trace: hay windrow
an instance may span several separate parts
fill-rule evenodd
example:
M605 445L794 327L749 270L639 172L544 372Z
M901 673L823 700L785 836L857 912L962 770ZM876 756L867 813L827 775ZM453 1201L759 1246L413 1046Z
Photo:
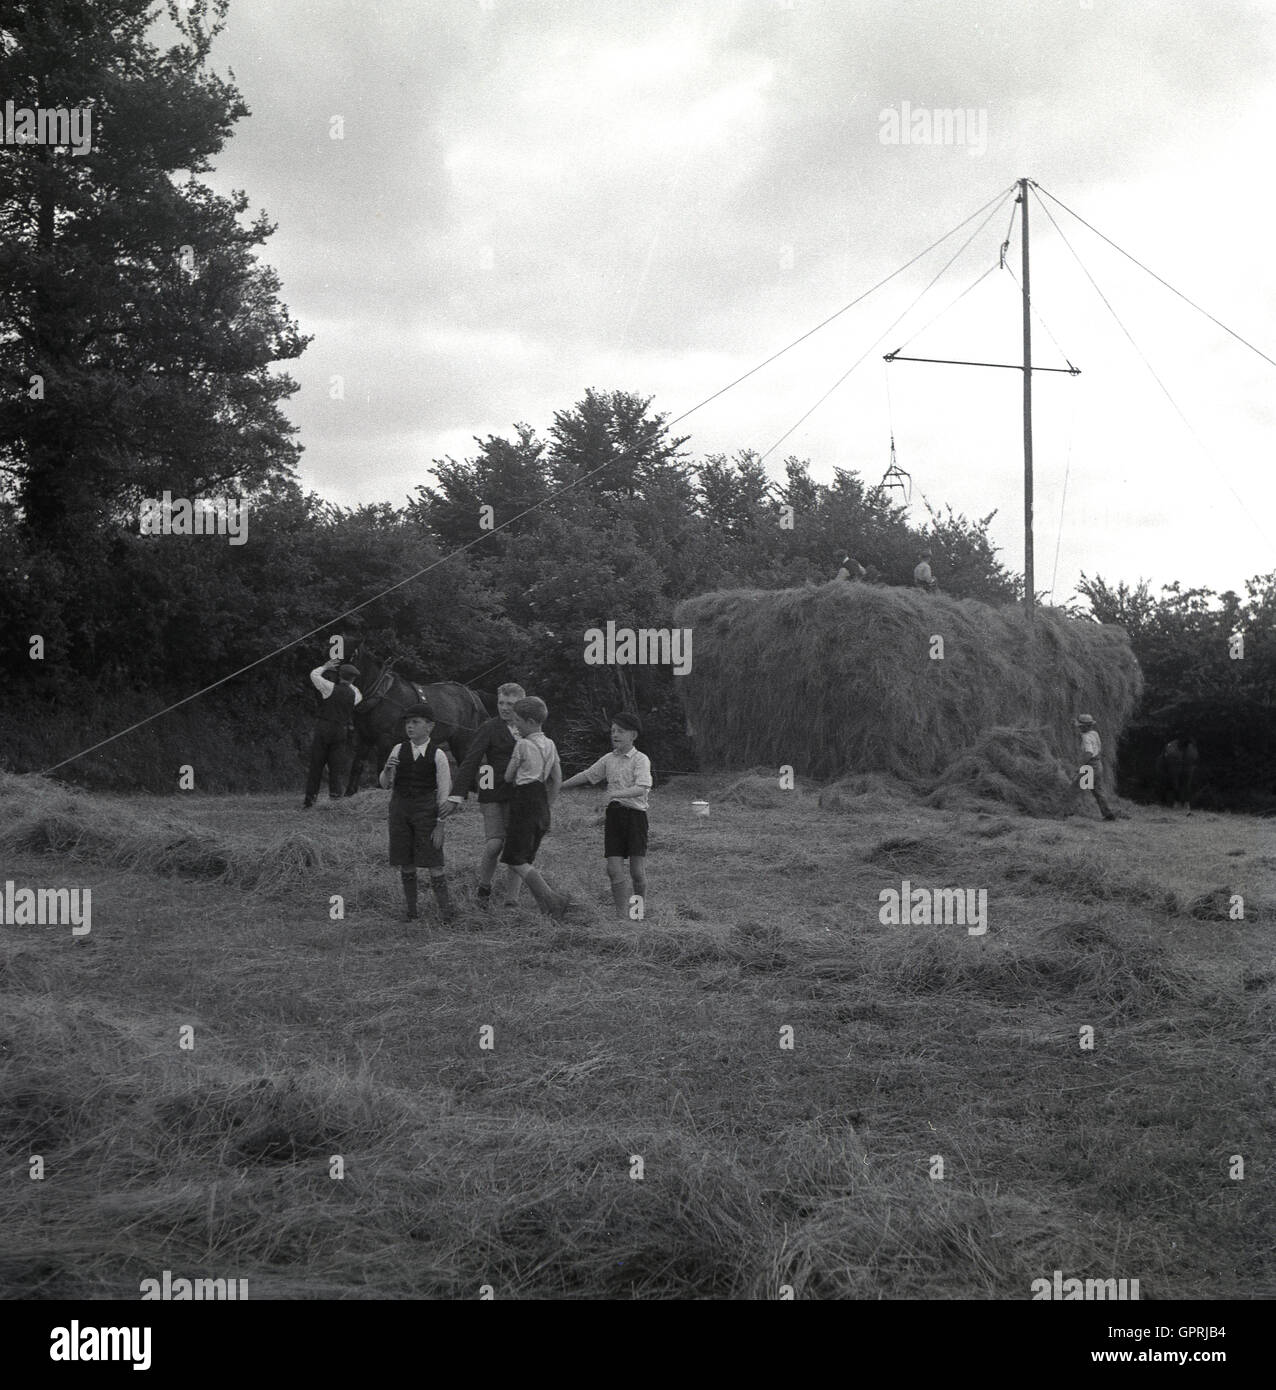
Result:
M828 780L854 773L881 772L906 780L936 776L996 728L1039 730L1047 755L1065 766L1076 764L1079 750L1074 720L1084 710L1096 718L1109 760L1142 692L1142 676L1123 629L1065 618L1052 609L1039 609L1031 624L1020 606L999 607L899 588L835 583L776 591L736 590L699 595L677 606L675 622L694 631L694 664L678 682L703 766L716 769L792 766L799 775ZM936 637L943 639L943 657L932 659Z
M219 881L268 893L283 891L318 874L343 868L343 857L317 836L289 829L270 841L220 832L170 814L160 818L107 805L94 797L38 776L0 773L0 852L68 855L72 859L167 877Z

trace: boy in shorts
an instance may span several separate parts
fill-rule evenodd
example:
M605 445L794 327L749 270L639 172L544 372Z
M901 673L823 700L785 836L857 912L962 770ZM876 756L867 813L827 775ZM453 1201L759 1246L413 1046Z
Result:
M432 886L444 922L453 920L455 913L444 874L443 827L439 820L439 810L447 801L451 784L450 768L443 748L430 737L434 727L434 714L429 706L421 702L406 709L403 717L408 740L394 746L378 780L381 787L393 789L389 812L390 865L400 868L408 921L418 920L418 867L428 867Z
M542 733L542 725L548 713L546 704L536 696L516 700L513 706L514 723L520 734L504 776L505 782L513 784L508 824L500 862L508 866L527 886L545 915L561 919L569 905L568 898L553 892L533 864L540 843L550 824L550 807L557 796L562 780L561 766L555 744Z
M636 895L638 902L638 918L645 916L646 882L645 863L648 839L648 795L652 785L652 771L649 758L634 746L642 727L637 714L624 711L614 716L611 725L612 752L562 783L564 788L597 783L606 778L608 795L605 820L604 853L617 916L629 921L631 913L631 896Z

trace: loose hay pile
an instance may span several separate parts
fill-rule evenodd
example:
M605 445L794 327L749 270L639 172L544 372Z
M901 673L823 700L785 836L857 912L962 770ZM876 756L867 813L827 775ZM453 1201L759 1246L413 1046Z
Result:
M1063 816L1075 807L1077 795L1070 770L1052 755L1042 730L994 728L949 764L924 804L943 809L986 809L985 803L991 801L1006 804L1030 816Z
M679 604L674 621L693 630L694 660L690 673L677 679L703 766L720 769L791 765L798 774L825 780L855 772L882 771L907 779L935 776L997 727L1040 729L1046 756L1075 767L1080 749L1074 719L1083 710L1096 718L1109 759L1142 691L1142 676L1123 629L1061 617L1055 610L1039 609L1032 624L1017 605L1000 607L905 589L836 582L821 586L777 591L737 590L704 594Z

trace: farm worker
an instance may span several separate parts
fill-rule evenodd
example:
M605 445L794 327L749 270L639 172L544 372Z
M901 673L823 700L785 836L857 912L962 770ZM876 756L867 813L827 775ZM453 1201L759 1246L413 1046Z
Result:
M1199 760L1198 748L1190 735L1181 733L1166 745L1158 760L1158 764L1163 798L1173 801L1174 810L1182 806L1191 814L1190 800Z
M928 549L921 552L919 562L914 568L913 577L913 585L933 592L937 587L937 583L932 574L930 563L932 552Z
M391 866L399 868L406 902L406 921L417 920L418 867L428 867L432 886L443 920L451 922L455 914L445 876L443 845L445 832L439 816L451 790L451 773L444 747L430 737L435 726L433 711L426 703L410 705L403 715L407 741L395 744L378 779L382 788L394 788L389 810L389 854Z
M653 783L650 759L633 745L641 732L641 722L636 714L622 710L611 721L612 752L599 759L588 768L563 782L564 788L597 783L606 778L607 790L604 836L604 855L617 916L629 921L631 895L635 895L642 901L644 917L647 890L645 862L648 842L648 795Z
M556 798L562 782L561 764L555 745L541 730L548 712L546 704L537 697L527 697L516 701L513 707L514 721L520 735L504 774L504 780L513 787L507 832L500 862L508 866L527 884L543 914L558 918L565 916L569 903L567 896L555 894L533 865L541 840L551 824L550 807Z
M852 557L848 555L843 557L836 579L847 581L862 581L868 572Z
M1105 822L1117 819L1102 795L1100 784L1102 773L1102 744L1093 717L1083 713L1076 721L1077 727L1081 731L1082 763L1077 781L1079 785L1088 770L1090 774L1091 789Z
M459 769L448 799L439 812L442 819L460 810L472 788L478 783L478 804L483 817L485 842L480 863L477 902L484 910L490 906L493 881L507 833L513 788L502 776L521 734L514 722L514 704L526 695L522 685L510 682L500 686L497 693L498 715L480 726ZM519 876L507 868L504 877L505 906L515 906L523 884Z
M342 796L344 782L349 769L353 709L362 701L362 694L352 682L359 676L358 668L353 665L331 661L311 671L310 680L323 698L312 742L303 810L312 807L320 789L325 765L328 770L329 798L334 801ZM328 678L335 673L338 678L335 682Z

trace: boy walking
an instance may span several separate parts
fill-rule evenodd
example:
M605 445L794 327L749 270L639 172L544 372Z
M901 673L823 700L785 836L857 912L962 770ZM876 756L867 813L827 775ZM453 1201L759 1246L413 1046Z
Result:
M406 902L405 921L418 920L418 867L428 867L432 886L444 922L456 917L444 873L444 831L438 815L450 792L450 768L443 747L431 738L435 720L430 706L420 702L403 712L407 741L395 745L379 778L380 787L393 789L389 812L390 865L399 868Z
M562 782L561 766L555 744L542 733L542 726L548 712L545 703L537 697L526 697L513 704L514 723L520 734L503 779L512 786L508 826L500 862L508 866L527 886L544 914L557 918L563 917L569 905L567 897L553 892L533 864L540 843L550 824L550 807L556 798Z
M614 716L611 725L612 752L563 783L564 788L597 783L606 778L608 799L604 826L604 855L617 917L629 921L631 896L636 894L640 907L640 917L644 915L647 888L645 868L648 840L648 795L653 783L650 759L633 746L642 729L638 715L624 711Z
M478 801L484 824L484 847L480 864L477 903L483 910L490 906L493 882L507 832L513 788L503 776L520 734L514 723L515 702L526 697L523 687L515 683L501 684L497 693L498 715L480 726L458 771L449 796L439 812L442 819L459 811L477 782ZM507 867L503 877L505 906L516 906L522 886L522 880Z
M1092 716L1083 713L1076 721L1081 737L1083 758L1078 779L1078 785L1084 784L1088 772L1091 790L1105 821L1114 821L1116 817L1103 797L1100 785L1102 774L1102 763L1101 740Z

